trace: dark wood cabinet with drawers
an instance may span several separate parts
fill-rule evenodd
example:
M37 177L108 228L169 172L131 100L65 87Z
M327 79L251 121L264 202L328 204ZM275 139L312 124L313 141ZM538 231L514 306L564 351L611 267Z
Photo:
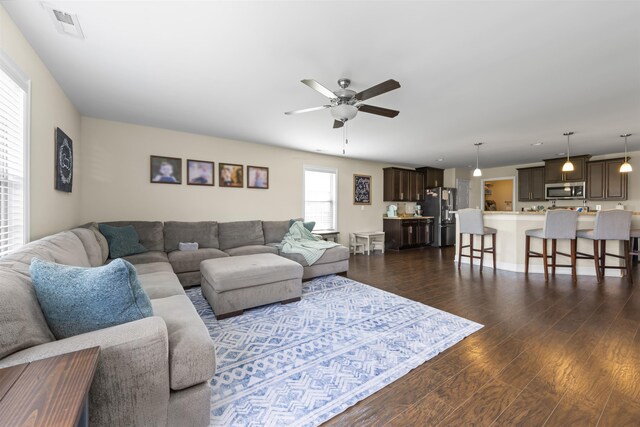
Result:
M423 173L413 170L392 167L384 169L384 180L383 197L384 201L397 202L419 202L424 200L425 178Z
M385 233L385 249L398 250L422 247L429 245L432 241L432 220L428 218L385 219L384 220L383 229Z
M537 201L545 201L545 167L540 167L534 167L518 169L518 200L522 202Z
M619 169L625 158L617 158L588 162L587 165L587 199L592 200L601 200L622 201L627 200L628 194L628 174L619 172Z
M591 156L587 155L584 155L582 156L574 156L570 158L574 166L574 171L570 172L563 172L562 168L566 161L566 157L562 158L544 160L545 162L545 183L574 182L582 182L586 181L587 170L587 162Z

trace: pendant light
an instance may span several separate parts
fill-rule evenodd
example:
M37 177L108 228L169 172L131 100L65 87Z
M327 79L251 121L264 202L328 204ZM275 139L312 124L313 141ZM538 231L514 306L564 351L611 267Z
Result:
M619 136L625 138L625 161L620 167L619 172L621 173L625 173L632 172L632 167L630 163L628 162L627 153L628 148L627 143L627 138L632 135L628 133L629 134L623 134Z
M564 164L562 168L562 172L570 172L574 171L574 166L573 164L570 160L570 136L574 134L574 132L567 132L562 134L567 137L567 160Z
M478 143L474 143L477 149L476 168L473 172L473 176L476 177L480 177L482 176L482 172L480 168L479 167L479 147L484 144L481 142Z

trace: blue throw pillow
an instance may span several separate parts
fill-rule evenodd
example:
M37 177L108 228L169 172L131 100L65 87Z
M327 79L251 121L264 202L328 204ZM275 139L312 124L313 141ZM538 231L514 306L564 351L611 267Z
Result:
M308 222L303 222L303 226L310 232L312 232L314 227L315 227L316 223L315 221L310 221ZM289 222L289 228L296 222L298 221L294 219L291 219Z
M139 243L139 237L135 229L132 225L121 227L116 227L103 224L99 224L99 231L104 235L107 240L109 248L109 257L113 259L135 254L147 252L148 251L143 245Z
M30 271L37 298L49 327L56 338L60 339L117 325L141 319L153 315L150 299L140 285L135 268L128 261L117 259L104 266L92 268L75 267L52 263L34 258L30 267Z

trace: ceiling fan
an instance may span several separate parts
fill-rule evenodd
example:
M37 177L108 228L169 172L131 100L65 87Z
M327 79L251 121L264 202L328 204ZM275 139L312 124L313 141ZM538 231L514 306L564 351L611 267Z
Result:
M396 117L399 113L399 111L369 105L361 102L374 97L383 94L401 87L397 81L390 79L367 89L357 93L348 88L351 82L350 79L344 78L338 80L339 89L333 92L313 79L305 79L300 81L325 96L329 99L330 104L317 107L285 112L285 114L289 115L321 110L326 109L330 109L334 120L333 128L339 128L344 126L345 122L354 118L359 111L391 118Z

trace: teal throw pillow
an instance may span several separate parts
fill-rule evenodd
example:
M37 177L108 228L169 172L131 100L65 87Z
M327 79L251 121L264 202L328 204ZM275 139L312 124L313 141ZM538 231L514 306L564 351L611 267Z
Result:
M99 224L99 231L104 235L107 240L109 248L109 257L113 259L136 254L143 253L148 251L139 241L139 237L135 229L132 225L121 227L116 227L103 224Z
M34 258L30 267L30 271L37 298L48 325L56 338L60 339L141 319L153 315L150 299L140 285L135 268L128 261L117 259L104 266L92 268L75 267L52 263Z
M316 223L315 221L310 221L308 222L303 222L303 226L310 232L312 232L314 227L315 227ZM298 221L294 219L291 219L289 222L289 228L296 222Z

